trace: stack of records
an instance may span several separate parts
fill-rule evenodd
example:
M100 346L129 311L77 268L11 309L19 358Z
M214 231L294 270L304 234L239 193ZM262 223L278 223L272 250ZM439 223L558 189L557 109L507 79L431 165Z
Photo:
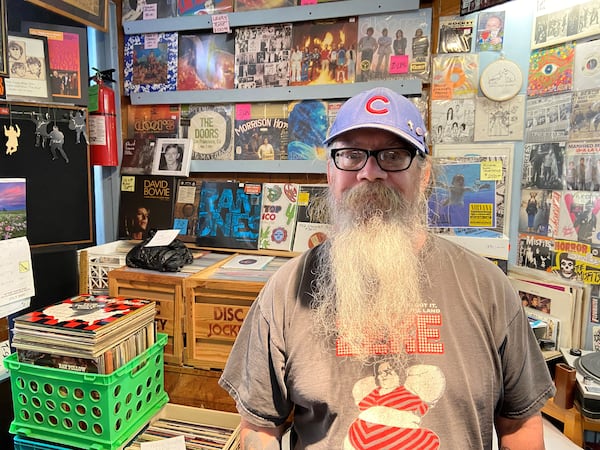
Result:
M133 359L155 343L155 332L154 321L156 313L155 302L148 300L101 296L95 296L87 294L73 297L15 318L11 345L16 348L19 361L32 364L88 373L109 374Z

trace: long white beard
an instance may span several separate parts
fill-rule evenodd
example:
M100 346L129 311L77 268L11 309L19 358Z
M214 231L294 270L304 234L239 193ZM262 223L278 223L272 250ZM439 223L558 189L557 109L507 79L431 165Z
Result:
M399 194L379 183L367 183L356 187L346 192L343 199L336 204L330 200L331 216L335 231L330 234L330 252L325 252L320 262L321 271L315 280L313 308L315 325L318 333L325 335L328 341L337 339L338 348L341 343L356 358L365 363L370 362L378 351L373 348L373 344L383 344L383 348L391 347L394 354L387 356L400 364L406 355L405 343L414 327L416 315L422 302L422 288L423 274L415 242L424 232L424 198L409 203Z

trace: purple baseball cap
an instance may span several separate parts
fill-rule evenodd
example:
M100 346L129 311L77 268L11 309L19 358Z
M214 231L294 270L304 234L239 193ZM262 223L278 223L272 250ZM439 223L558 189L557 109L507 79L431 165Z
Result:
M352 130L366 128L374 128L388 131L398 136L411 145L419 152L425 154L429 153L426 141L426 131L421 114L415 105L405 97L388 88L382 87L377 87L358 94L347 100L340 108L323 144L327 145L342 134Z

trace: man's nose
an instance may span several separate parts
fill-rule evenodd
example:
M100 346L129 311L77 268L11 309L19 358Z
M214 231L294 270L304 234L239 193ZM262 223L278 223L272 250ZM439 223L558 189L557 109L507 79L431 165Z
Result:
M363 180L374 181L383 179L387 178L387 172L380 168L375 156L369 156L365 165L358 173L358 178Z

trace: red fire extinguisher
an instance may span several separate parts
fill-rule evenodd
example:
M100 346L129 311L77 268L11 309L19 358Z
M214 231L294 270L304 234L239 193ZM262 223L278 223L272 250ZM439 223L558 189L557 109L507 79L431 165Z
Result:
M117 131L116 120L115 92L106 85L105 82L116 82L112 78L112 74L116 69L111 69L103 71L93 68L96 74L89 78L97 83L89 87L89 111L88 120L91 160L91 165L110 166L118 166Z

